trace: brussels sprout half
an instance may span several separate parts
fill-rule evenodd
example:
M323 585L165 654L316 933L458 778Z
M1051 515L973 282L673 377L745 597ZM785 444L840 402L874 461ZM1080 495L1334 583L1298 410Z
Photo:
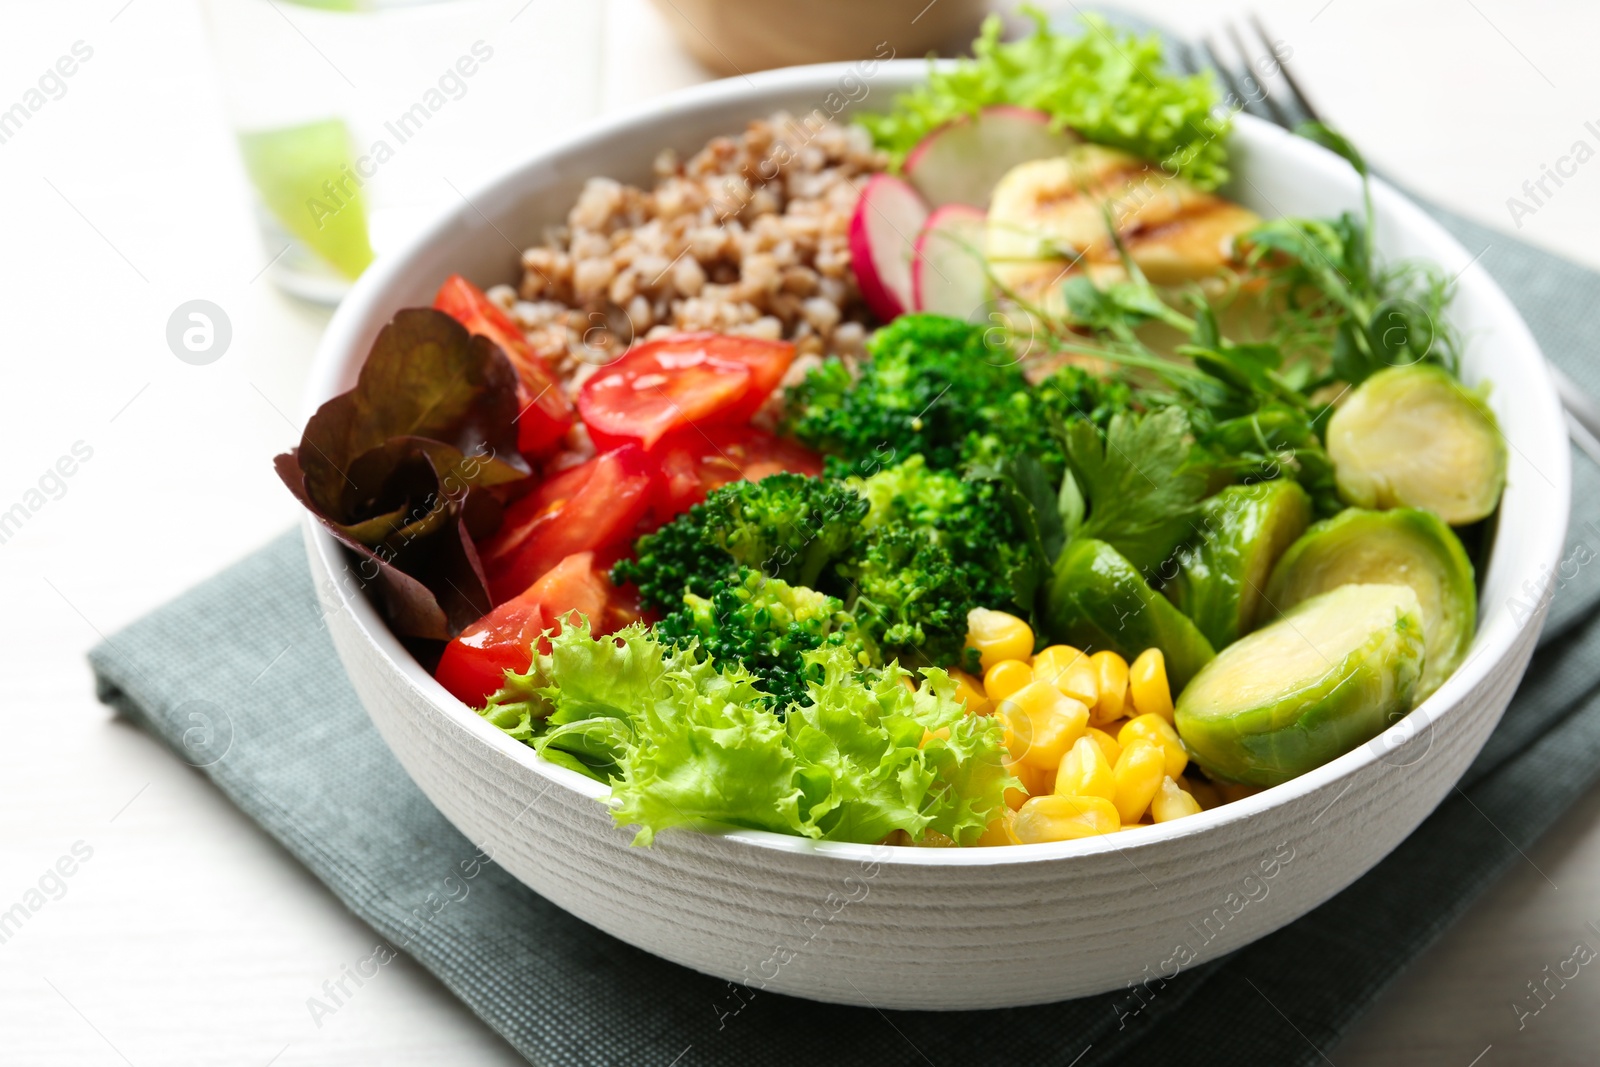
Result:
M1212 646L1188 618L1149 586L1136 567L1107 543L1089 537L1072 540L1058 557L1046 592L1042 620L1052 641L1065 642L1086 651L1113 650L1130 661L1152 646L1162 651L1172 692L1176 694L1214 654Z
M1421 507L1432 511L1454 526L1482 520L1495 510L1506 480L1507 448L1493 415L1478 395L1464 387L1444 369L1432 365L1414 364L1382 370L1363 381L1331 416L1326 431L1326 450L1334 465L1337 488L1345 502L1363 508Z
M1267 602L1278 611L1287 611L1308 598L1345 584L1388 583L1409 585L1418 597L1426 645L1426 667L1413 699L1420 701L1433 692L1465 659L1476 624L1476 594L1473 566L1455 533L1436 515L1417 509L1405 508L1379 512L1351 508L1312 527L1288 549L1274 569L1267 590Z
M1260 483L1226 487L1203 504L1200 532L1176 555L1177 574L1162 590L1175 606L1195 623L1214 648L1222 649L1252 628L1275 561L1305 530L1311 518L1311 500L1299 484L1287 478Z
M1175 719L1180 737L1209 775L1257 786L1274 786L1325 763L1375 736L1410 710L1426 654L1417 596L1407 585L1349 584L1307 600L1272 623L1227 647L1198 673L1176 702Z

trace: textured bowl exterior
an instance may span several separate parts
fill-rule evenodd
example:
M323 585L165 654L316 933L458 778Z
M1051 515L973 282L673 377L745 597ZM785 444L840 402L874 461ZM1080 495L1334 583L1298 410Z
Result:
M1467 662L1416 711L1377 740L1285 785L1177 822L1082 841L992 849L910 849L813 842L754 831L664 833L651 848L633 848L631 831L613 826L599 784L537 759L448 695L405 651L361 592L361 578L330 537L306 520L308 554L338 652L375 725L412 777L448 819L513 875L578 917L636 946L703 972L760 988L828 1001L923 1010L1013 1006L1097 993L1172 974L1257 939L1317 906L1371 868L1435 809L1477 753L1510 700L1536 642L1567 521L1569 471L1560 409L1535 343L1505 297L1447 234L1391 188L1377 187L1381 250L1389 257L1425 256L1462 273L1453 317L1470 340L1463 374L1496 382L1491 398L1515 457L1483 588L1480 626ZM308 391L312 406L349 387L377 329L400 307L426 303L445 274L459 270L483 284L515 277L514 251L560 217L590 175L643 179L660 147L685 151L781 106L801 114L822 106L857 66L791 69L705 86L546 152L485 187L402 252L370 269L330 324ZM1232 144L1238 178L1230 193L1266 214L1333 213L1359 204L1359 188L1342 162L1263 123L1240 119ZM927 69L919 62L881 64L867 81L875 98L906 88Z

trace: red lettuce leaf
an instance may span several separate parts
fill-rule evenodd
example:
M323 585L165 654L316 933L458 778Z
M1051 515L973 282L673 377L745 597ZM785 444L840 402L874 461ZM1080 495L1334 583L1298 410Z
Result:
M473 539L491 533L500 522L500 503L490 489L528 477L530 469L516 447L517 377L505 355L487 339L473 336L447 315L426 308L401 310L378 337L353 389L323 404L307 423L299 448L275 458L280 478L322 524L357 555L353 570L362 586L373 585L392 627L400 634L445 641L490 610L491 601Z

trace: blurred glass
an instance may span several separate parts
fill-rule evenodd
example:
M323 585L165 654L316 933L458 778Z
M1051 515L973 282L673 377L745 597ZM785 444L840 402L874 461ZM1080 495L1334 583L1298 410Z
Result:
M586 0L201 0L229 115L252 188L269 274L284 290L311 300L335 304L373 258L400 243L430 214L460 198L519 156L599 113L602 3Z

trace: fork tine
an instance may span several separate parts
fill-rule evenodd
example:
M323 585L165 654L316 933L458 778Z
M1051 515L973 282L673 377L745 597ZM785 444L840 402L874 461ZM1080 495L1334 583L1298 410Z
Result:
M1211 64L1204 58L1197 54L1197 49L1191 41L1186 38L1181 42L1182 63L1190 74L1199 74L1211 69Z
M1194 62L1191 49L1186 39L1181 38L1172 41L1169 53L1173 67L1180 72L1187 75L1197 74L1202 68Z
M1248 16L1251 25L1267 54L1273 56L1291 99L1291 103L1311 121L1321 123L1322 118L1307 97L1285 58L1278 56L1271 37L1258 15L1253 12ZM1294 124L1286 122L1290 127Z
M1252 62L1251 57L1251 50L1247 48L1236 24L1231 22L1226 25L1226 31L1237 51L1241 60L1245 65L1244 76L1246 83L1259 90L1261 101L1270 113L1272 120L1278 125L1287 129L1292 127L1293 123L1291 117L1274 96L1268 83L1262 76L1259 60ZM1265 58L1274 58L1270 46Z
M1252 106L1250 97L1221 55L1211 37L1208 35L1202 39L1201 43L1212 65L1227 90L1235 100L1238 108L1256 113ZM1259 108L1258 102L1253 106Z

